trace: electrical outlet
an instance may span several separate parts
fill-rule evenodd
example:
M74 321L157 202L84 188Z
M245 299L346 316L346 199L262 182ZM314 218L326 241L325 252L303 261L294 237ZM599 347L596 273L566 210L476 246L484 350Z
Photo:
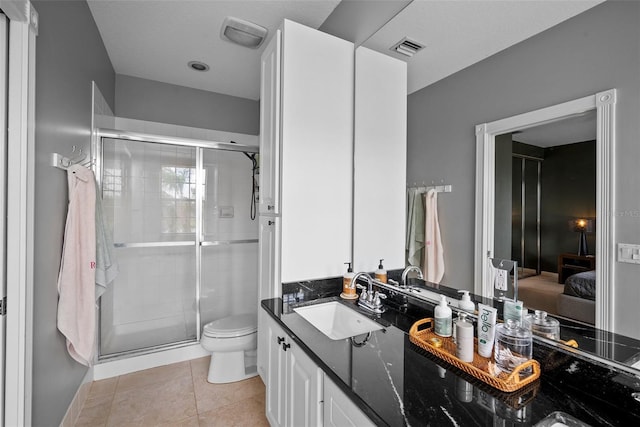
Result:
M618 243L618 262L632 263L636 264L640 264L640 245L632 244Z

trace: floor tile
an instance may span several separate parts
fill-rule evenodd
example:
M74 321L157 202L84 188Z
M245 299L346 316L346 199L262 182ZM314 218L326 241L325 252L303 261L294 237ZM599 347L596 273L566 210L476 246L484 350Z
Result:
M86 399L81 411L75 424L76 427L83 426L106 426L112 403L113 395L105 394L95 397L90 397Z
M89 392L89 398L94 397L105 395L113 395L116 389L118 377L113 377L115 378L110 378L92 382Z
M248 399L264 393L265 388L259 376L254 377L249 379L232 383L222 384L212 384L207 382L206 375L193 378L198 412L202 413Z
M256 396L203 413L199 414L199 422L200 427L239 427L250 426L254 427L269 426L265 413L264 399L260 396Z
M107 425L112 426L141 425L154 425L180 422L197 415L193 383L190 376L172 380L148 385L123 391L116 391Z
M121 376L118 381L116 388L116 392L130 390L154 384L186 378L191 378L191 372L190 363L187 361L144 370Z

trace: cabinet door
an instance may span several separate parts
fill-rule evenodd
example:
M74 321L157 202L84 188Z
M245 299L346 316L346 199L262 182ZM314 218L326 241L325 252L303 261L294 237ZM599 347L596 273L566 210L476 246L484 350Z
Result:
M286 406L286 358L288 354L282 350L282 343L291 341L289 337L280 326L267 315L265 318L266 347L265 352L267 358L266 371L266 415L271 426L285 426Z
M279 243L280 229L280 217L259 216L259 252L258 256L259 268L258 283L259 281L259 289L258 296L260 301L264 299L281 297L280 269L280 260L279 253L280 247Z
M323 373L313 361L298 347L293 344L288 350L287 381L287 425L299 427L322 426L322 399Z
M353 44L330 35L285 19L283 37L282 84L281 188L282 194L282 256L281 277L284 282L340 276L344 273L344 263L351 259L351 243L353 119Z
M380 259L385 259L384 266L388 269L401 269L405 267L406 179L406 165L407 75L405 62L360 46L356 51L354 156L354 217L353 221L354 271L374 271Z
M324 414L324 426L344 427L348 426L359 427L366 427L375 425L355 404L351 402L347 396L328 378L324 378L324 406L323 410Z
M259 213L280 214L280 202L279 198L280 190L280 116L281 54L281 31L278 30L263 52L261 60L260 141L260 186Z

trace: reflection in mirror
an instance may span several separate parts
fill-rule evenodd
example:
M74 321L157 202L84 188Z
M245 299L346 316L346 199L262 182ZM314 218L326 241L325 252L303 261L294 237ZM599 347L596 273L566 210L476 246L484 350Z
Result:
M596 218L596 117L594 109L583 114L524 129L518 129L495 136L495 199L494 256L515 260L518 264L519 291L518 296L526 308L542 310L551 315L565 317L593 325L595 321L595 253L596 243L593 224Z

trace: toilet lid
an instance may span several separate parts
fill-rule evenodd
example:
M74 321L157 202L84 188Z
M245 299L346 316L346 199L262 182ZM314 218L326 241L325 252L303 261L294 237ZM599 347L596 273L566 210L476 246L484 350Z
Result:
M247 335L257 331L257 314L241 314L227 317L208 323L204 326L204 335L211 337L232 338Z

